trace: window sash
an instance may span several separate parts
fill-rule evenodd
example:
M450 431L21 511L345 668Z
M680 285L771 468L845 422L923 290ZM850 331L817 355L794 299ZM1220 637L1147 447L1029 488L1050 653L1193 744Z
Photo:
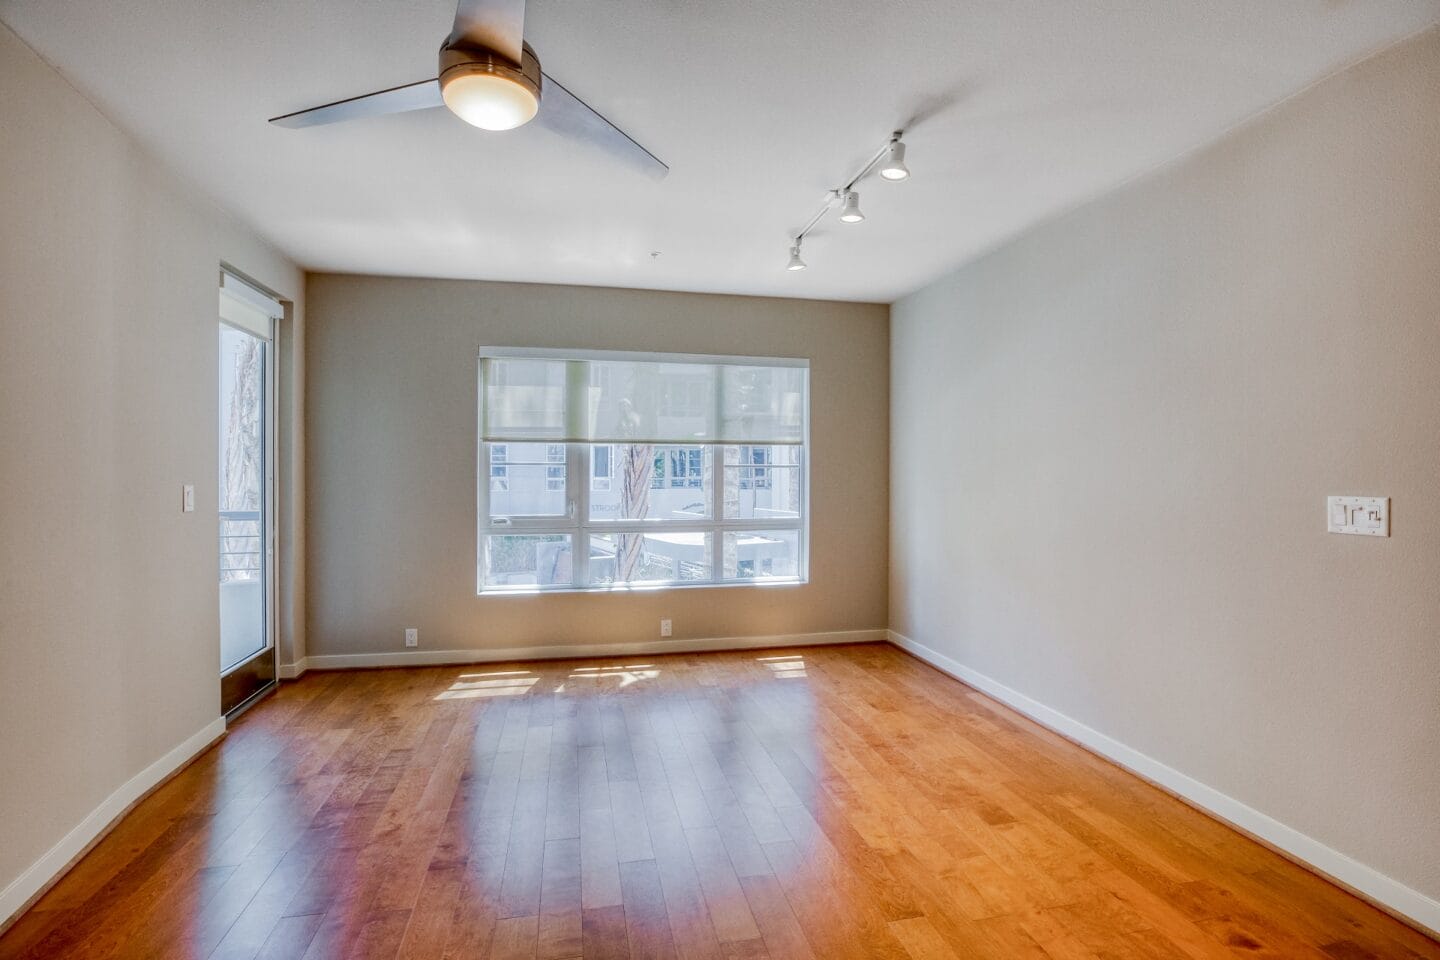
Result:
M479 476L487 481L477 484L480 515L477 546L477 590L484 594L521 593L556 591L612 591L636 588L671 588L808 583L808 459L802 446L796 463L782 468L801 470L799 517L724 518L723 450L744 444L708 444L711 468L710 517L696 520L661 517L636 520L590 519L590 498L594 466L593 444L566 443L566 513L558 516L519 516L492 518L489 514L491 443L479 442ZM709 555L711 578L707 580L618 581L611 583L592 583L589 574L590 536L623 534L651 534L693 532L710 534ZM486 538L492 535L570 535L572 579L569 583L547 585L486 585ZM723 578L725 533L791 531L798 533L795 577L763 576L758 568L751 577ZM742 462L729 465L744 469L747 465ZM701 463L707 458L702 448Z

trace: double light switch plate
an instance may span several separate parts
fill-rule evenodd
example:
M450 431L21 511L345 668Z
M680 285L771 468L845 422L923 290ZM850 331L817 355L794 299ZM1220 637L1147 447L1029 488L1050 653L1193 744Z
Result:
M1390 532L1389 515L1389 498L1341 496L1329 496L1327 501L1328 531L1332 533L1383 537L1388 537Z

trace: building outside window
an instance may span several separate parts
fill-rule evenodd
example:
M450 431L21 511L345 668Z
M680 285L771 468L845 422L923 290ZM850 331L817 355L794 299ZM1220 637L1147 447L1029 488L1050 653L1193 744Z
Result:
M546 487L548 491L564 491L566 487L566 453L564 444L546 444Z
M492 445L490 460L489 475L491 479L490 484L492 493L502 493L508 491L508 468L506 464L507 450L506 444L501 443Z
M595 445L592 457L592 471L591 490L597 492L608 492L611 488L613 447L609 445Z

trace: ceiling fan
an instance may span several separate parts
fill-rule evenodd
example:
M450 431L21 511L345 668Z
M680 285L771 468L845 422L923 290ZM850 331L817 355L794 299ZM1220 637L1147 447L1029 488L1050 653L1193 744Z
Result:
M501 131L516 128L534 119L555 132L592 144L656 180L668 174L668 167L632 138L600 115L541 69L538 57L522 35L526 0L460 0L452 30L439 50L439 77L334 102L272 118L269 123L296 128L444 106L466 122L486 130Z

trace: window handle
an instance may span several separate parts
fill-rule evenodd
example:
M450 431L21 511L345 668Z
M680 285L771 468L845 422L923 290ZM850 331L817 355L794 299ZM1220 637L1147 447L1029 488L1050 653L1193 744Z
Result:
M511 518L507 516L500 517L492 517L491 520L492 524L497 525L511 525Z

